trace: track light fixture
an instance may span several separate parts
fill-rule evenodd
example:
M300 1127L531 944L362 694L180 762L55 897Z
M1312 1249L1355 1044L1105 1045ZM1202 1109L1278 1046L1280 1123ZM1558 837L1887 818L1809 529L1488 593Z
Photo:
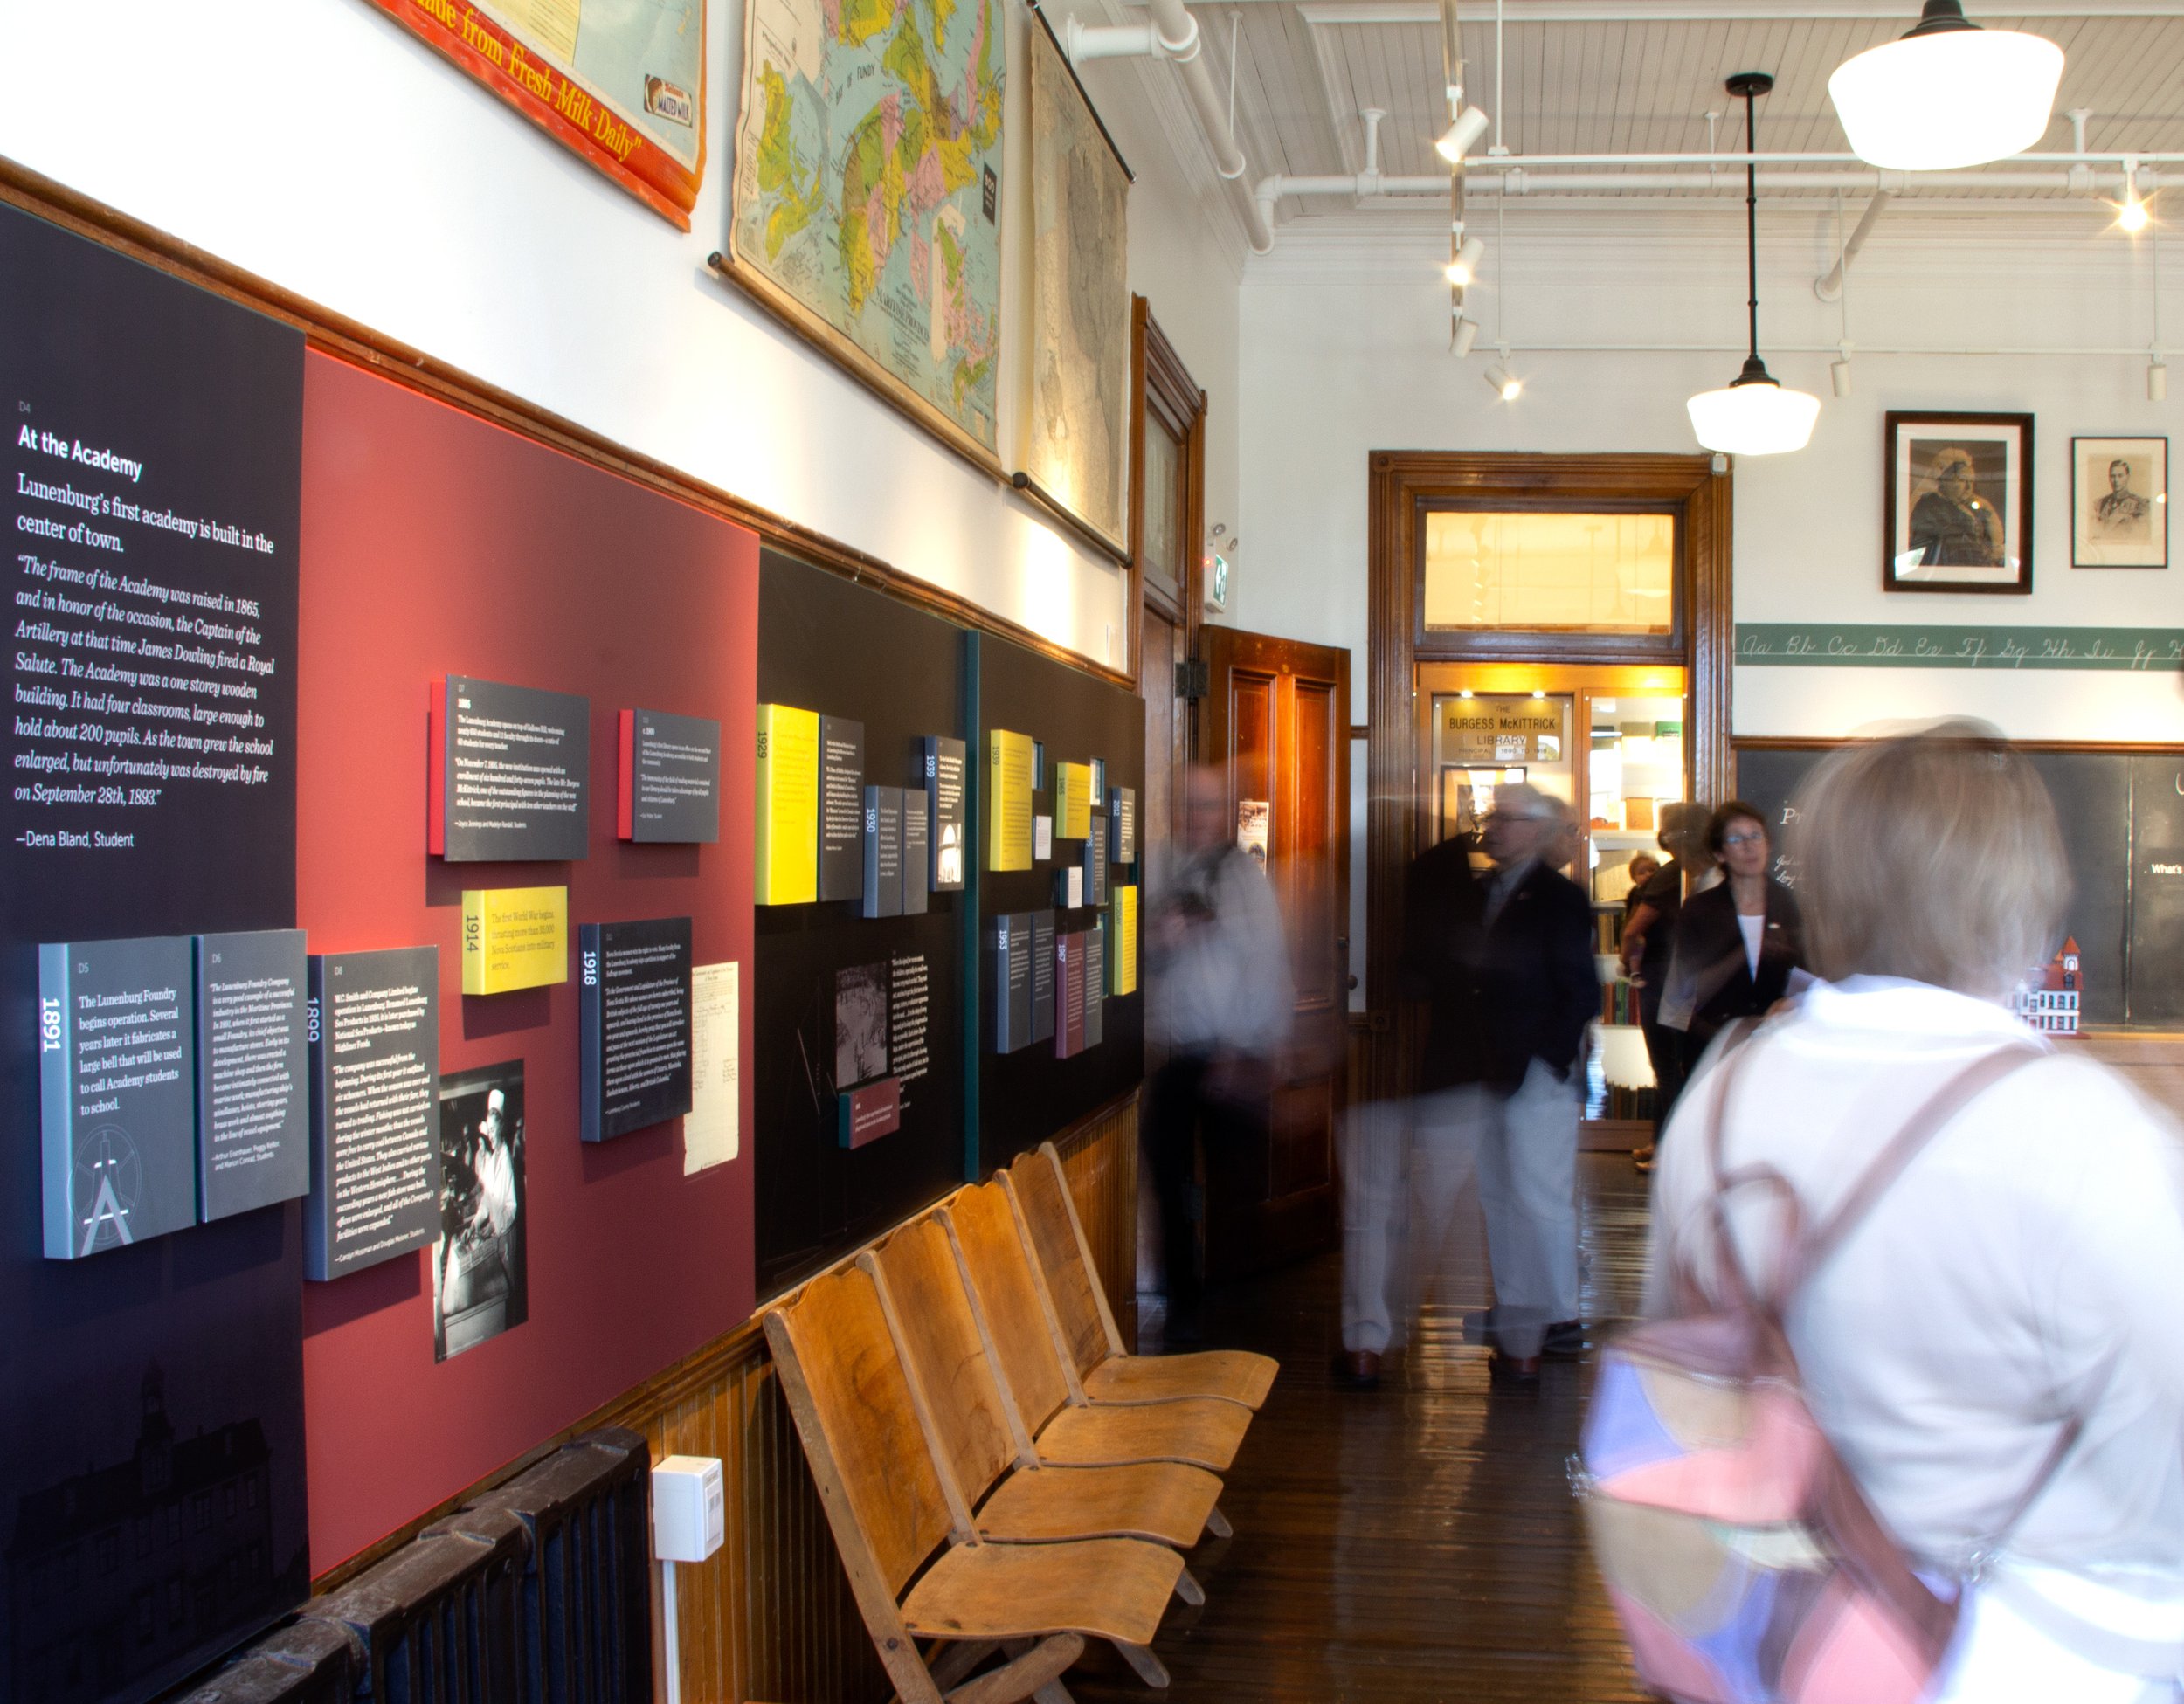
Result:
M1447 130L1434 143L1435 151L1453 167L1461 165L1469 151L1488 132L1491 125L1489 116L1475 105L1462 108Z
M1747 217L1750 352L1738 376L1724 388L1692 396L1686 404L1697 440L1705 449L1734 454L1759 455L1802 449L1808 443L1820 405L1816 397L1784 388L1769 374L1759 353L1756 240L1756 97L1771 90L1774 79L1765 72L1745 72L1727 79L1728 93L1745 100L1747 110Z
M2162 403L2167 400L2167 364L2160 355L2156 354L2150 358L2146 377L2146 387L2148 400L2154 403Z
M1476 280L1479 266L1486 252L1486 246L1482 239L1475 236L1462 238L1445 273L1448 282L1456 287L1468 287Z
M1854 153L1870 164L1890 170L1940 170L1983 164L2023 152L2035 145L2048 128L2065 56L2056 44L2027 32L1983 29L1966 19L1960 0L1925 0L1920 21L1902 38L1858 54L1835 70L1828 91Z
M1451 350L1457 359L1467 358L1476 342L1479 328L1477 322L1466 317L1459 308L1455 314L1452 334Z
M2128 234L2136 235L2146 231L2151 221L2147 204L2139 192L2137 164L2135 161L2125 165L2124 198L2118 205L2117 227Z
M1506 367L1505 361L1498 361L1485 372L1484 380L1503 402L1513 402L1522 394L1523 382Z

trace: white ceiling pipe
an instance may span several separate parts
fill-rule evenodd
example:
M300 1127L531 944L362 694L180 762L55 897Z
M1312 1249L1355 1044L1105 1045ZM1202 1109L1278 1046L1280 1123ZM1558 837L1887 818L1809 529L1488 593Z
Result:
M1893 197L1890 190L1883 188L1876 190L1868 202L1844 245L1836 264L1814 281L1814 294L1822 301L1832 302L1841 299L1847 266L1859 253L1877 220Z
M1469 170L1465 175L1467 194L1508 192L1512 197L1531 197L1622 192L1676 192L1726 194L1742 187L1700 172L1555 172L1538 174L1514 166L1507 170ZM1289 196L1445 196L1448 178L1438 175L1293 176L1275 174L1261 179L1253 192L1262 206ZM1889 194L1907 189L1995 190L2068 191L2075 186L2068 171L1886 173ZM1761 172L1758 179L1762 189L1796 190L1856 190L1881 194L1876 173L1868 171ZM2123 174L2095 174L2094 187L2122 189ZM2160 183L2177 181L2175 173L2159 180L2142 169L2138 179L2142 191Z
M1181 0L1153 0L1145 25L1083 26L1073 16L1066 21L1063 47L1073 65L1091 58L1154 57L1174 63L1213 155L1218 174L1232 184L1253 253L1270 252L1274 240L1271 221L1242 182L1248 165L1236 142L1223 96L1215 86L1204 56L1199 27Z

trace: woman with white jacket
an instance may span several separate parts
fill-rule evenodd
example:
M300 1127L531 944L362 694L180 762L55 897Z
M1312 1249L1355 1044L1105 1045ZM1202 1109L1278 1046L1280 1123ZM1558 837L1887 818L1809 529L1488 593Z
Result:
M1809 1402L1875 1510L1921 1572L1964 1583L1964 1606L1941 1699L1982 1704L2173 1704L2184 1660L2184 1148L2168 1119L2102 1066L2057 1050L2013 1017L2004 1003L2022 977L2039 974L2058 938L2070 882L2052 804L2032 767L1980 724L1961 723L1846 748L1823 763L1798 804L1800 890L1814 969L1827 979L1745 1042L1724 1114L1724 1169L1766 1163L1786 1175L1808 1225L1823 1218L1930 1093L1986 1052L2032 1044L2048 1052L1974 1099L1929 1142L1796 1298L1787 1321ZM1722 1296L1708 1228L1713 1188L1704 1132L1718 1047L1679 1103L1655 1181L1648 1312L1662 1315ZM1732 1240L1747 1273L1771 1273L1784 1233L1780 1204L1750 1190L1730 1203ZM2083 1429L2057 1460L2056 1444L2075 1420Z

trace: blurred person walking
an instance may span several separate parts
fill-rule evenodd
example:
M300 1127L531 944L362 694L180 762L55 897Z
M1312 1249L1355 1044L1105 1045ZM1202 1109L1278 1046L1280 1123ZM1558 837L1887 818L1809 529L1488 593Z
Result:
M1655 1132L1664 1128L1684 1079L1682 1035L1663 1028L1659 1017L1674 955L1675 937L1690 877L1711 864L1705 842L1711 815L1703 804L1678 802L1663 806L1659 842L1670 859L1628 897L1621 949L1623 970L1637 992L1641 1031L1656 1084ZM1651 1169L1655 1145L1648 1144L1633 1154L1640 1170Z
M1566 804L1522 783L1497 789L1482 841L1496 868L1484 885L1478 991L1484 1040L1482 1093L1476 1101L1479 1191L1496 1300L1489 1320L1496 1374L1535 1379L1548 1327L1574 1323L1579 1311L1576 1166L1585 1038L1600 1006L1591 910L1583 889L1549 865L1546 854L1566 838L1571 822Z
M1344 1114L1341 1161L1344 1243L1343 1348L1333 1369L1337 1383L1360 1390L1378 1387L1381 1356L1406 1340L1410 1316L1426 1281L1442 1269L1459 1197L1473 1168L1486 1054L1479 993L1479 962L1483 942L1484 888L1473 873L1474 836L1464 834L1445 839L1416 858L1406 873L1398 986L1400 997L1423 1008L1424 1031L1409 1100L1359 1104Z
M1724 873L1725 880L1688 899L1676 922L1664 1024L1681 1031L1683 1069L1688 1074L1718 1033L1737 1018L1765 1015L1779 1000L1807 986L1802 920L1794 893L1772 873L1772 849L1765 820L1756 806L1733 800L1717 808L1706 830L1705 846Z
M1683 1096L1656 1177L1646 1312L1657 1319L1722 1309L1748 1284L1780 1317L1807 1404L1883 1526L1956 1623L1937 1697L1952 1704L2174 1704L2184 1649L2184 1146L2172 1123L2103 1066L2063 1053L2011 1015L2005 1001L2060 938L2070 880L2053 805L2031 765L1982 724L1959 723L1849 747L1823 762L1801 799L1794 841L1814 970L1828 979L1735 1049L1715 1048ZM1918 1116L1948 1087L2011 1051L2035 1057L1941 1120ZM1814 1267L1803 1234L1848 1207L1855 1217Z
M1196 1183L1199 1144L1241 1147L1268 1132L1276 1067L1288 1042L1296 997L1283 921L1261 863L1239 846L1224 769L1208 763L1186 776L1185 835L1180 862L1154 887L1146 914L1147 1034L1165 1056L1150 1080L1144 1143L1160 1207L1167 1302L1165 1342L1187 1344L1201 1341L1202 1277L1198 1234L1206 1206Z

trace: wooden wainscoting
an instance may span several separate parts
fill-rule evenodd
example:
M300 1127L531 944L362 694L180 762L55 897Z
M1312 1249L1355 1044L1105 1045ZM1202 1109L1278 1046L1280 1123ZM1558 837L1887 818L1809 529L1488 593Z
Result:
M883 1704L891 1692L855 1605L759 1326L754 1320L584 1423L626 1425L645 1433L654 1452L716 1456L723 1462L728 1509L728 1542L710 1563L678 1569L681 1696L691 1704L741 1704L757 1700L792 1701L794 1704ZM1138 1100L1135 1093L1089 1119L1058 1141L1066 1174L1119 1324L1128 1337L1134 1332Z

